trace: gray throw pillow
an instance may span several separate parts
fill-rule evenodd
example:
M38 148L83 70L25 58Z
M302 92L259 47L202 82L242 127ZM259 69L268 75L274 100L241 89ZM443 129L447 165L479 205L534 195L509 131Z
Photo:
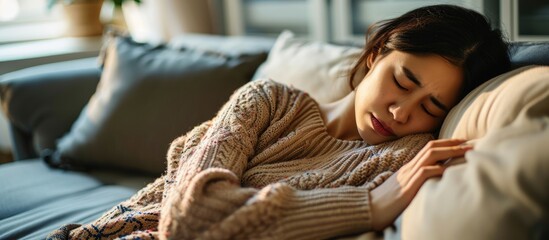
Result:
M266 58L266 52L247 53L240 55L220 53L197 48L187 48L175 49L164 46L155 46L137 43L126 37L115 37L105 50L104 67L100 82L96 91L69 132L57 142L56 162L75 166L102 167L123 169L153 174L161 174L165 169L165 156L171 141L204 121L211 119L236 89L251 80L255 70Z

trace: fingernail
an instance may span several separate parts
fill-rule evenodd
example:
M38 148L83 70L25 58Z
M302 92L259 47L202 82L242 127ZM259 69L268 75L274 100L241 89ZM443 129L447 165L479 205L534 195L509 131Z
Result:
M473 149L474 147L474 145L466 144L465 145L461 145L460 144L461 148L466 149Z

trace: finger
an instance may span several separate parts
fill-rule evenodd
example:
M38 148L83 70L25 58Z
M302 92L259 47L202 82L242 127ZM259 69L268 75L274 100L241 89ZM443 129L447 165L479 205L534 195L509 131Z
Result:
M438 147L453 146L459 145L464 143L468 140L462 139L436 139L438 140L433 140L428 142L420 151L416 156L421 159L427 152L430 149Z
M428 146L432 148L439 147L453 146L462 144L468 141L469 140L463 139L436 139L438 140L433 140L429 142L426 146Z
M425 166L421 167L417 173L413 176L410 182L411 184L409 185L411 192L416 193L428 178L438 177L442 176L446 168L445 166L437 165L433 165L431 166Z
M468 151L473 149L474 148L470 145L457 145L459 146L441 147L435 148L427 150L426 154L425 155L420 164L423 165L431 165L436 164L440 161L444 161L450 158L461 157Z

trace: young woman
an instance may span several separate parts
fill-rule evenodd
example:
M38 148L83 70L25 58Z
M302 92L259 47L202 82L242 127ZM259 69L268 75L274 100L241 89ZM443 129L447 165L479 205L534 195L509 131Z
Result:
M449 158L461 156L473 147L461 145L463 140L430 140L448 112L466 93L490 78L508 70L509 66L507 46L498 30L492 30L485 17L473 11L451 5L437 5L416 9L396 18L376 24L369 31L365 50L351 73L350 80L361 74L359 82L350 82L355 90L337 102L320 106L304 92L267 80L253 81L237 91L214 119L204 123L173 142L168 153L168 173L140 191L135 196L113 208L94 223L85 225L67 225L50 235L50 239L122 238L127 239L242 239L259 238L282 239L321 239L382 229L390 224L405 208L427 178L441 176L445 168L440 162Z

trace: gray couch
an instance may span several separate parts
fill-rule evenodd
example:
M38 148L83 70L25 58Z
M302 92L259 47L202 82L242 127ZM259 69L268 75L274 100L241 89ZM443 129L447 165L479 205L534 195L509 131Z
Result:
M137 169L125 168L124 163L110 168L108 163L96 165L89 164L93 160L85 160L81 167L62 166L63 159L56 155L56 148L69 131L96 90L100 78L105 76L104 71L97 58L89 58L34 67L7 74L0 77L0 93L4 112L9 119L15 162L0 165L0 239L42 239L51 231L66 223L87 223L97 218L104 212L130 196L161 173L156 170L147 171L146 167ZM267 53L275 39L214 37L199 35L189 35L170 45L169 49L198 48L219 51L231 55L247 56ZM531 64L549 65L549 43L512 43L510 54L514 68ZM187 115L194 114L201 110L205 111L200 117L186 123L177 134L183 133L198 123L207 119L215 114L214 108L222 104L216 101L211 108L204 109L200 106L204 102L194 102L195 108L187 110ZM254 71L244 74L250 81ZM225 91L228 96L234 89L228 87ZM169 141L160 143L167 150ZM163 46L156 46L149 49L165 48ZM123 149L130 152L136 149ZM264 61L259 57L255 61ZM70 161L79 161L73 157ZM175 102L173 108L179 105ZM150 98L146 94L143 98Z

